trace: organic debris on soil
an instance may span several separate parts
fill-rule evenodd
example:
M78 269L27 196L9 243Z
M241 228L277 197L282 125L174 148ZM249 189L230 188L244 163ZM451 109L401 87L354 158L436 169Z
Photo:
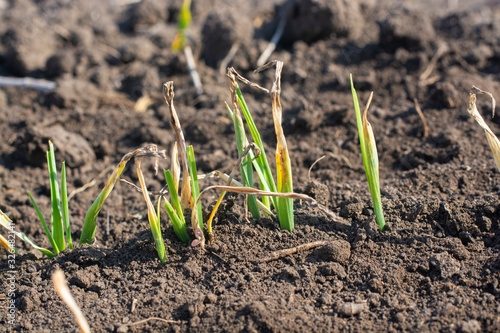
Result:
M7 331L36 331L73 332L78 329L74 317L55 291L50 276L61 268L75 301L94 332L221 331L323 332L328 331L498 331L500 327L499 200L500 176L482 130L466 112L472 85L500 97L500 7L497 1L325 1L313 0L279 1L192 1L192 22L187 31L205 93L198 98L183 54L171 51L181 1L144 0L140 1L0 1L0 76L45 79L42 90L30 89L41 81L16 81L22 87L0 86L0 209L14 221L16 230L23 232L39 246L50 247L26 192L31 191L45 217L50 215L50 188L46 176L45 153L48 139L54 143L58 167L66 160L72 238L79 241L86 210L101 191L111 171L101 175L129 152L151 143L169 151L176 140L162 92L163 82L175 81L177 110L187 144L195 147L198 174L219 170L229 174L238 158L233 126L223 101L232 101L225 76L218 66L226 63L252 81L270 89L273 83L272 70L253 76L257 61L282 21L287 23L270 59L284 61L281 86L282 124L292 164L294 192L307 194L351 224L335 223L327 213L295 200L295 231L285 231L268 215L254 221L245 211L245 197L227 195L215 218L216 242L206 245L207 253L178 241L170 224L162 221L167 263L160 263L148 225L146 205L140 193L119 182L100 210L95 243L64 251L50 260L18 240L15 267L10 269L6 252L1 252L0 327ZM363 104L374 90L369 119L377 139L381 193L387 231L378 233L361 157L348 74L353 74L358 95ZM241 85L269 153L277 146L269 94ZM160 190L165 184L164 178L154 175L154 161L144 160L141 167L149 190ZM489 98L477 98L477 108L494 134L500 133L498 117L492 118ZM15 270L15 322L10 325L7 311L10 270ZM215 203L219 194L210 192L201 200L206 212ZM134 168L125 168L121 177L139 183ZM226 183L216 179L200 179L200 188ZM310 166L323 154L327 157L317 163L307 177ZM159 167L170 168L167 159Z

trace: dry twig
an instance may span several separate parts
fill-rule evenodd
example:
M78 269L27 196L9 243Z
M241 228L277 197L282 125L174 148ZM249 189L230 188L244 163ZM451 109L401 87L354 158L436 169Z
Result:
M429 133L429 127L428 127L426 119L424 115L417 99L418 98L414 98L415 108L421 120L423 128L423 136L422 136L424 139L428 137Z
M331 240L321 240L319 241L312 242L310 243L304 244L290 248L276 251L272 252L270 256L266 258L257 261L264 262L268 262L276 260L298 252L308 250L317 247L326 245L331 242L333 241Z
M167 320L162 318L156 317L150 317L139 321L126 324L124 325L127 326L132 326L139 325L145 323L149 321L155 320L170 324L179 324L183 323L179 320Z

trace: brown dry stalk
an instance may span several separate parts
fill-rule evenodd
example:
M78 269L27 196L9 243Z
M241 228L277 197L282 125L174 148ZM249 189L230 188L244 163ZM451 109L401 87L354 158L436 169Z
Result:
M58 269L53 273L52 278L53 283L55 289L59 296L68 307L74 315L81 332L85 333L90 332L90 328L84 316L76 302L71 294L62 270Z
M278 177L282 176L281 181L278 181L278 185L288 183L292 184L291 164L286 141L282 126L281 127L282 119L282 108L280 99L281 87L281 74L283 66L283 62L279 61L274 61L276 66L275 79L271 90L272 98L272 111L277 139L276 159L277 158ZM278 187L278 191L280 192L283 190Z
M308 171L308 180L311 181L311 172L313 168L315 165L326 157L326 155L324 155L322 156L315 161L313 162Z
M152 320L155 320L170 324L179 324L183 323L179 320L167 320L162 318L156 317L150 317L139 321L126 324L124 325L127 326L132 326L142 324Z
M321 240L319 241L312 242L310 243L304 244L290 248L276 251L272 252L271 255L266 258L264 258L257 261L261 262L267 262L279 259L298 252L308 250L317 247L326 245L331 242L333 241L331 240Z
M234 77L246 84L259 89L267 93L269 93L269 90L257 84L250 81L242 76L232 67L229 67L227 71L227 76L231 79L234 74Z
M238 193L246 195L271 196L289 198L303 200L307 201L316 202L314 199L304 194L294 193L295 192L287 193L281 193L265 191L249 187L230 186L218 185L214 185L206 188L202 191L194 204L196 206L204 194L209 191L213 189L221 190L222 191ZM191 218L192 219L196 218L196 212L193 210Z
M418 98L414 98L415 108L421 120L423 128L423 136L422 136L424 139L428 137L429 133L429 127L428 127L426 119L424 115L417 99Z
M196 202L197 203L204 194L209 191L213 189L230 192L238 193L246 195L271 196L279 197L288 198L299 200L303 200L309 203L311 207L320 209L332 218L336 222L345 225L351 225L349 223L317 202L316 200L305 194L298 193L292 192L286 193L282 193L265 191L249 187L231 186L218 185L214 185L206 188L201 192Z
M171 125L174 130L176 134L178 146L181 156L181 160L183 168L184 180L182 183L181 196L181 205L183 209L191 208L191 189L189 179L189 171L187 158L186 145L182 129L175 109L173 100L174 98L174 94L173 81L170 81L164 84L164 97L166 102L170 109L170 113L171 115L170 119Z

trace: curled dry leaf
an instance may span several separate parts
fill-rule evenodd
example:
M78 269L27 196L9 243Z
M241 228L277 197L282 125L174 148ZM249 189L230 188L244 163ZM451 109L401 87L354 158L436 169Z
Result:
M494 133L493 133L480 114L477 108L476 103L477 98L476 93L485 94L489 96L492 100L492 115L494 116L496 102L491 93L482 90L474 86L470 91L470 95L468 107L467 111L484 130L490 147L492 151L497 167L500 171L500 141Z

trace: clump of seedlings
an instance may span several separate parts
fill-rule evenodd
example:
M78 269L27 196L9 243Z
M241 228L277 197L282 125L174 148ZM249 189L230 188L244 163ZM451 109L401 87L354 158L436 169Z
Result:
M177 138L171 153L171 170L164 170L166 185L161 191L157 192L158 198L155 206L151 199L141 167L141 161L145 158L155 158L155 171L158 166L158 160L167 158L165 150L159 150L156 145L149 145L128 153L123 157L86 213L79 244L93 244L96 236L97 217L105 201L110 194L128 162L134 159L140 186L132 185L141 192L146 203L148 219L160 261L166 263L166 254L164 241L161 230L160 208L162 203L168 214L177 238L193 247L199 245L204 249L205 242L203 213L200 200L206 192L214 189L222 192L208 219L208 230L209 240L213 241L212 221L227 191L246 195L248 208L255 219L259 218L261 213L274 217L272 207L276 210L281 228L292 231L294 227L293 199L301 200L324 211L332 217L335 222L346 223L306 194L293 193L291 164L286 141L281 124L282 118L282 109L280 99L282 62L274 61L256 70L260 71L276 65L275 79L271 90L273 119L277 138L276 159L276 182L268 162L262 140L238 85L236 79L269 93L269 91L243 78L232 68L228 68L233 109L226 104L234 125L239 156L230 176L216 170L206 175L198 175L193 147L186 145L182 128L174 104L174 95L173 82L164 83L164 97L170 111L170 122ZM61 186L58 182L53 144L49 143L47 158L49 169L52 209L51 227L50 231L32 196L29 194L37 212L54 252L36 246L22 233L15 234L48 256L53 257L65 248L65 233L69 248L73 248L70 230L65 164L61 170ZM217 177L224 181L225 185L209 186L200 192L199 178ZM12 230L12 221L0 211L0 222L4 227ZM12 244L1 236L0 243L10 251L16 251ZM187 229L186 216L191 216L191 226L194 237L192 241ZM253 171L258 175L260 189L254 188ZM249 129L253 142L249 142L244 125L243 116ZM242 184L234 179L237 169L242 173ZM166 193L170 193L169 200Z
M284 63L280 61L273 61L255 70L259 72L276 65L275 77L271 92L272 98L272 112L277 140L276 156L277 170L276 184L267 159L264 146L261 137L240 89L237 83L236 79L267 92L269 91L249 81L238 74L234 68L229 68L227 74L230 79L230 86L233 99L233 109L227 108L233 120L239 154L248 143L241 116L240 107L250 131L251 136L260 151L259 155L254 157L250 152L248 160L242 162L243 185L249 187L253 187L252 170L252 164L259 178L260 189L264 191L284 194L293 192L292 173L291 164L286 141L281 124L282 118L282 109L280 100L281 84L281 73ZM262 201L269 209L271 202L277 212L281 228L290 231L294 230L293 199L284 195L279 196L263 196ZM248 204L254 218L259 218L257 204L253 199L249 199Z
M379 231L385 231L386 227L381 200L379 174L378 161L378 157L375 139L371 125L367 119L367 112L373 96L373 92L371 93L368 101L363 113L363 118L361 114L358 100L351 74L350 79L355 111L363 162L371 195L377 224L380 226Z

